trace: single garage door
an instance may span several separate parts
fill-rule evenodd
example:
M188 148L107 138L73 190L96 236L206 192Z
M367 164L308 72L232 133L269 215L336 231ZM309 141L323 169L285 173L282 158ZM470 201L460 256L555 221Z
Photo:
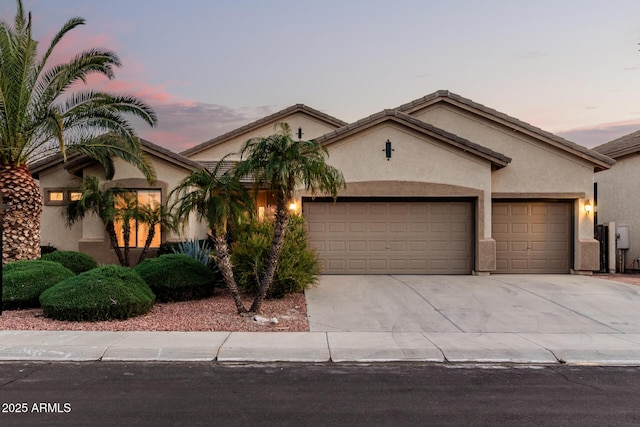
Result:
M559 273L564 274L570 272L571 252L571 236L572 202L559 202L537 201L535 202L493 202L492 227L492 233L496 243L496 273Z
M323 201L304 201L303 208L309 231L309 241L319 254L325 274L470 274L472 269L473 221L473 207L470 201L370 201L340 201L336 203Z

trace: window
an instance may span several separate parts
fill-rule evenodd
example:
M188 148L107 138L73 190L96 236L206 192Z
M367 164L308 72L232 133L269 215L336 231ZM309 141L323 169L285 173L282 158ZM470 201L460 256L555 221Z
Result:
M137 190L124 190L119 193L116 200L116 207L119 212L119 219L114 223L118 239L118 245L124 247L124 221L128 221L130 230L129 243L130 248L143 248L149 233L149 228L147 224L141 221L136 220L134 213L137 208L144 206L148 206L154 208L161 206L161 191L156 189L152 190ZM150 248L158 248L161 243L161 234L160 225L156 224L154 229L155 233Z
M53 189L45 189L45 196L44 205L56 205L61 206L68 205L70 201L79 200L81 196L81 192L76 189L62 188L57 188Z

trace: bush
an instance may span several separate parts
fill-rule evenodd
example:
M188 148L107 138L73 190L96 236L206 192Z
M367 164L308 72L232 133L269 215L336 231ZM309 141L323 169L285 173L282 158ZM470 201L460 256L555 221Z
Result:
M61 281L74 276L73 272L56 262L41 260L23 260L10 263L4 266L2 270L3 287L2 288L2 309L7 310L39 307L39 297L42 292Z
M307 242L307 233L304 220L300 215L292 215L288 223L281 255L273 282L267 294L267 298L279 298L289 293L300 292L315 284L320 273L319 261L316 252L309 248ZM258 290L258 279L263 276L270 252L274 229L274 223L269 221L249 223L243 230L237 231L231 251L231 257L234 268L234 274L239 286L245 291L256 294Z
M90 256L83 253L72 251L57 251L42 255L41 259L44 260L57 262L61 264L72 271L76 274L82 273L98 267L98 263Z
M214 289L218 282L217 275L198 261L188 256L181 254L169 254L149 259L138 265L134 269L143 279L155 293L158 300L163 302L180 301L202 298L213 295Z
M144 314L150 311L155 301L155 296L149 287L136 272L130 269L113 265L109 265L94 269L58 283L41 294L40 301L45 316L59 320L82 321L96 321L116 319L125 319Z

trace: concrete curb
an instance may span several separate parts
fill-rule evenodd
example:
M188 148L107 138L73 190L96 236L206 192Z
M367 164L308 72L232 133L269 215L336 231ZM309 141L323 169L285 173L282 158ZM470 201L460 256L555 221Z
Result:
M0 331L0 361L171 361L256 363L273 362L364 362L502 363L507 364L535 364L640 365L640 334L572 334L474 333L388 332L206 332L96 332L74 331Z

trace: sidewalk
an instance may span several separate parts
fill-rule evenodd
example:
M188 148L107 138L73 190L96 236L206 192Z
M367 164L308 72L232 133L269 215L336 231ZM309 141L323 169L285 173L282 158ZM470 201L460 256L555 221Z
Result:
M596 365L640 365L640 334L562 334L528 333L442 333L420 332L311 332L291 333L255 332L94 332L72 331L0 331L0 361L196 361L250 363L255 362L386 362L395 361L449 363L583 364Z

